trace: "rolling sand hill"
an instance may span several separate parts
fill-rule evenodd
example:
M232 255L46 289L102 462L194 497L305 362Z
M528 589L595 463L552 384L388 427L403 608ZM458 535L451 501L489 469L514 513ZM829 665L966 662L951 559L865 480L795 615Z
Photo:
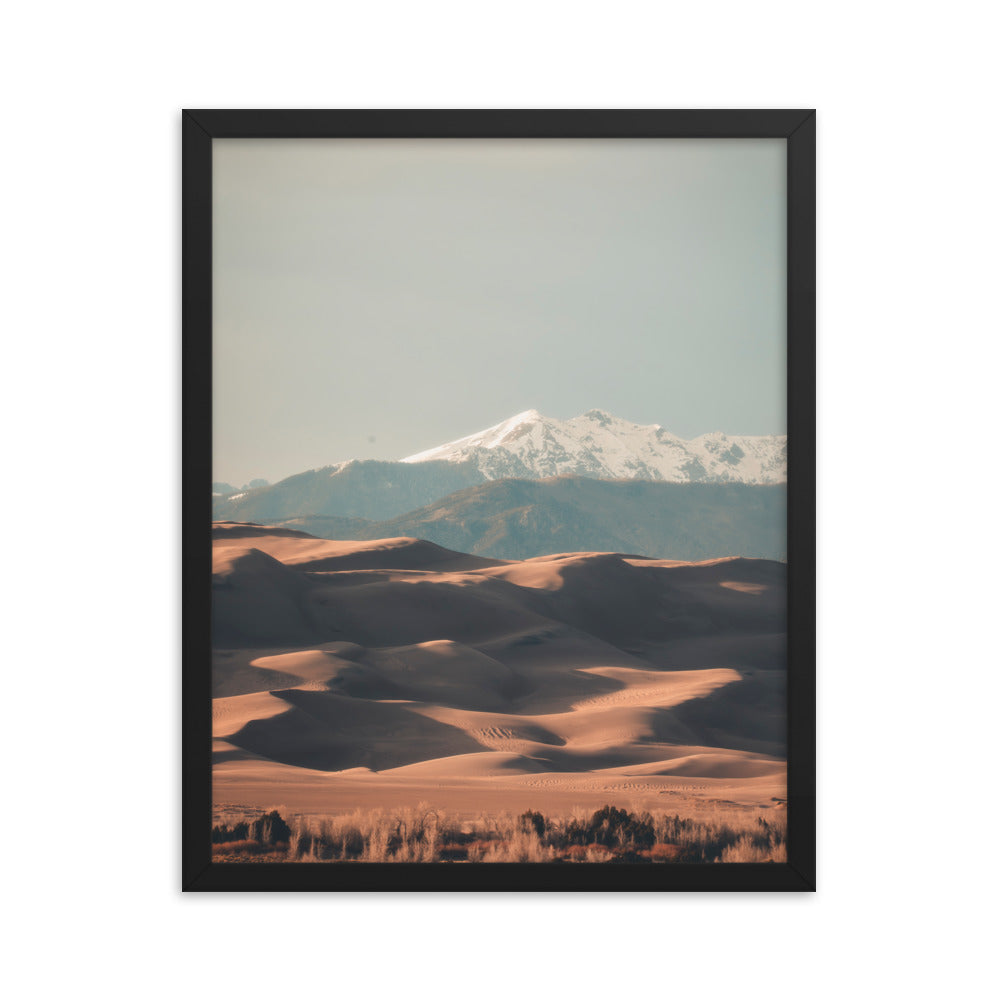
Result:
M691 799L769 805L785 796L785 567L780 563L739 558L687 563L608 553L576 552L513 562L468 555L409 537L347 542L318 539L296 530L220 521L214 527L213 628L214 799L223 803L320 813L431 802L437 807L471 813L602 806L667 809Z

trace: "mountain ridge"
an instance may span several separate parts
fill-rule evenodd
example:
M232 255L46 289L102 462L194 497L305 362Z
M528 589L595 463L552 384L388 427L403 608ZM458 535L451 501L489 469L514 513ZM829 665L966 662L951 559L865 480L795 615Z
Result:
M738 555L753 558L783 559L786 554L785 522L786 492L784 485L750 486L743 484L679 484L638 481L606 481L567 476L544 480L495 480L474 485L393 518L380 520L309 515L271 520L277 528L302 530L322 538L364 540L400 536L419 537L443 547L499 559L526 559L563 551L617 551L650 557L689 560Z
M595 408L566 421L546 417L531 408L486 429L401 459L401 463L411 465L431 461L470 463L488 479L538 479L567 474L602 479L636 479L667 482L739 482L757 485L777 484L786 481L786 435L728 435L716 431L686 441L657 425L639 425Z

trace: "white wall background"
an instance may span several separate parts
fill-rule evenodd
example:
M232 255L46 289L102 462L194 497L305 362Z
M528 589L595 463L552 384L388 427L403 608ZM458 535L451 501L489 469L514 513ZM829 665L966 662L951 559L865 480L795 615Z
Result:
M3 60L3 418L4 740L6 975L16 996L555 996L978 996L989 990L995 871L996 558L997 156L992 8L977 2L712 3L460 3L56 3L8 9ZM820 890L816 895L591 897L182 896L178 891L179 689L179 108L189 107L818 107L820 169Z

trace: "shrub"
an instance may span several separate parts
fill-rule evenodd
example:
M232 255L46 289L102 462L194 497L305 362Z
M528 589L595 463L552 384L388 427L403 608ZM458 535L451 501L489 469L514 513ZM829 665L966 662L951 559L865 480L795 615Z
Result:
M249 839L249 824L245 822L240 822L231 827L227 825L217 825L212 828L212 843L215 844L239 841L244 841Z
M524 832L529 832L533 830L540 838L544 835L546 826L545 817L539 812L533 812L529 810L522 814L519 818L520 829Z
M275 809L268 813L253 821L250 825L249 839L255 840L267 844L272 844L290 841L292 830Z
M588 823L574 821L567 827L566 836L570 843L600 845L607 847L627 847L634 850L652 846L656 839L652 818L649 814L631 815L626 810L607 805L593 814Z
M220 844L250 841L266 844L288 843L292 838L292 830L275 809L268 813L251 821L240 821L231 826L222 824L213 827L211 839L213 844Z

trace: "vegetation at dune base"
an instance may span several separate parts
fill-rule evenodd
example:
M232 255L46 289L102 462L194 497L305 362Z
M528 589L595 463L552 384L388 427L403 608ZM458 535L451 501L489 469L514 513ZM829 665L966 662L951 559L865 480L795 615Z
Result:
M470 823L423 804L409 809L360 811L340 816L292 816L287 823L277 810L255 817L217 825L212 829L213 859L220 862L448 862L653 863L717 863L782 862L786 860L786 814L781 809L717 809L710 815L696 819L663 813L631 812L608 805L592 813L577 809L569 816L550 818L539 812L482 816Z

